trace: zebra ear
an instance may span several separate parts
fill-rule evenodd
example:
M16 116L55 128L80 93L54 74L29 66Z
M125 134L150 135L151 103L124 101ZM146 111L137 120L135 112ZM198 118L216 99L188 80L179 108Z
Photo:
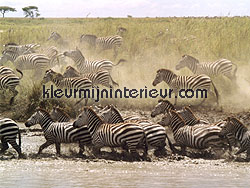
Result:
M181 56L183 57L181 58L184 58L188 56L185 54Z
M163 102L163 99L159 99L158 102L159 103Z
M229 122L231 121L231 117L227 117L226 121Z

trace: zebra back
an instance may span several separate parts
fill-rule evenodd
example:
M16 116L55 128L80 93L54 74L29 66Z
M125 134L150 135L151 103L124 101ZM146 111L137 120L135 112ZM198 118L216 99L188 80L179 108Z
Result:
M64 111L60 108L58 107L53 107L53 108L50 113L51 118L56 122L69 122L71 119L69 115Z

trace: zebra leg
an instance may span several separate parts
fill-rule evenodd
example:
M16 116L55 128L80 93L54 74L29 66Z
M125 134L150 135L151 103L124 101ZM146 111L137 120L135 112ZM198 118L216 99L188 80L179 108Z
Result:
M9 141L8 141L13 148L17 151L19 157L21 158L23 155L22 155L20 146L16 143L16 140L11 140Z
M2 144L2 150L1 148L0 153L4 153L9 147L7 141L6 140L2 138L1 140Z
M41 154L42 150L53 144L52 142L47 141L39 147L38 155Z
M247 150L247 148L239 148L241 149L234 154L237 155Z
M55 143L56 151L57 155L61 156L59 155L61 155L60 151L61 147L60 148L60 143L55 142L57 143Z
M12 105L14 101L14 99L18 93L18 91L14 88L9 89L12 91L13 95L10 100L9 104Z
M114 59L116 59L118 54L118 51L116 47L114 47Z
M247 150L247 160L250 160L250 146Z

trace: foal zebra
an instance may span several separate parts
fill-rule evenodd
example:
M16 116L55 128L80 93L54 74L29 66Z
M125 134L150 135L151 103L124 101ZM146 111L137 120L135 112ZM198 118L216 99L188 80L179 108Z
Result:
M111 72L113 66L116 66L122 62L124 62L127 60L121 59L119 60L117 64L113 64L111 61L107 60L101 60L89 61L85 59L85 58L79 49L77 49L75 50L63 52L64 56L66 56L70 58L74 61L77 68L80 72L82 74L91 73L96 72L100 70L105 70Z
M152 85L155 86L160 83L160 82L165 81L173 91L175 95L175 101L174 105L176 105L179 92L184 89L185 91L189 90L196 91L200 90L202 92L202 96L204 91L207 92L212 93L211 89L211 85L213 86L214 92L216 96L217 106L219 103L219 95L217 90L215 86L209 76L205 75L184 76L179 76L174 73L170 70L166 69L159 69L153 82ZM204 98L202 102L203 103L206 98Z
M109 88L113 86L113 85L118 86L119 86L112 78L109 72L105 70L100 70L96 72L92 73L85 74L81 75L78 71L71 66L68 66L63 74L63 77L67 78L80 77L82 76L83 77L90 79L94 85L98 85L100 84ZM112 84L109 83L111 82Z
M99 50L104 51L102 50L114 49L114 57L117 57L118 49L122 45L123 41L122 37L118 35L103 37L98 37L94 35L90 35L88 34L86 35L81 35L80 40L80 42L84 42L89 44L91 47L96 48Z
M143 129L139 124L134 122L130 122L114 124L104 124L104 123L101 119L91 108L85 107L84 107L83 111L74 122L73 125L75 127L80 127L86 124L88 128L92 138L92 143L98 148L105 147L103 146L116 147L122 147L126 146L131 154L135 157L137 153L136 150L137 145L145 138L145 135ZM145 143L144 157L146 154L147 156L147 143Z
M14 101L14 99L18 93L17 89L16 91L16 86L20 84L20 80L22 79L23 75L23 74L20 70L16 69L21 75L20 77L19 77L14 74L4 74L0 75L0 90L5 90L9 89L13 94L12 98L10 100L10 105L12 105Z
M87 78L81 77L69 78L65 78L59 73L54 72L52 69L50 69L46 71L44 76L43 81L45 84L50 81L54 83L58 88L73 89L74 89L80 93L82 91L83 91L86 98L85 101L85 105L87 105L87 99L86 94L84 91L93 87L93 85L91 81ZM78 102L79 103L81 100Z
M43 151L42 150L53 144L55 144L56 148L56 152L59 156L60 154L60 144L63 143L79 143L80 151L79 149L79 154L82 154L84 151L84 145L90 145L91 143L91 136L86 126L82 126L78 128L73 127L73 123L67 122L65 123L53 122L52 118L51 118L49 113L43 109L37 109L35 113L25 122L25 127L30 127L36 124L40 124L45 136L46 142L39 147L38 155L39 154Z
M174 149L171 142L166 133L166 131L164 127L158 124L151 122L148 120L130 120L124 121L119 111L112 105L110 105L108 109L107 109L101 113L101 116L105 123L116 124L114 123L131 122L135 122L139 124L143 129L145 133L146 139L147 144L152 147L155 148L157 148L157 151L164 151L165 153L166 139L167 137L168 143L169 145L171 150L174 151Z
M176 70L179 70L185 67L189 68L194 74L205 74L209 76L210 77L221 75L223 75L230 79L231 80L235 80L236 78L237 65L226 59L222 59L212 62L208 62L200 63L199 60L189 55L183 55L182 58L176 66ZM235 67L234 71L233 69L233 64Z
M11 119L7 118L1 118L0 121L0 137L2 145L2 149L1 149L0 153L3 153L9 148L8 143L17 151L19 157L23 157L23 155L21 151L21 136L19 128L16 122ZM19 143L17 144L16 140L18 134Z
M170 112L164 116L160 122L161 125L165 126L169 125L172 131L173 131L173 135L176 142L174 145L182 147L181 148L182 152L185 152L187 146L188 147L199 149L204 149L209 147L220 148L229 146L226 143L219 135L220 135L221 128L215 125L215 126L200 124L195 125L191 126L187 126L184 121L178 113L172 110L170 110Z
M233 134L240 143L240 150L236 152L236 156L237 155L245 151L247 151L247 159L250 159L250 131L246 128L248 127L244 126L242 122L241 122L237 119L233 117L228 117L226 121L226 123L222 128L221 132L220 133L221 136L225 136L229 133Z

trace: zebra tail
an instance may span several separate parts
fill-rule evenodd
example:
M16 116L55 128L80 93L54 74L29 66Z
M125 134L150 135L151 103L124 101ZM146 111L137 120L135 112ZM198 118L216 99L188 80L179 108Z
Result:
M20 129L18 129L18 133L19 141L19 146L21 150L21 136Z
M110 79L111 79L112 85L119 87L119 84L113 80L114 79L110 76L112 75L109 75Z
M234 72L233 70L233 74L234 78L236 78L237 66L235 63L231 63L235 66Z
M22 71L18 69L15 70L21 74L22 75L18 78L21 79L22 79L23 75Z
M125 62L128 61L124 59L120 59L117 64L114 64L114 66L116 66L120 64L121 62Z
M219 94L217 89L212 81L211 82L213 86L216 97L217 101L217 105L219 105Z

